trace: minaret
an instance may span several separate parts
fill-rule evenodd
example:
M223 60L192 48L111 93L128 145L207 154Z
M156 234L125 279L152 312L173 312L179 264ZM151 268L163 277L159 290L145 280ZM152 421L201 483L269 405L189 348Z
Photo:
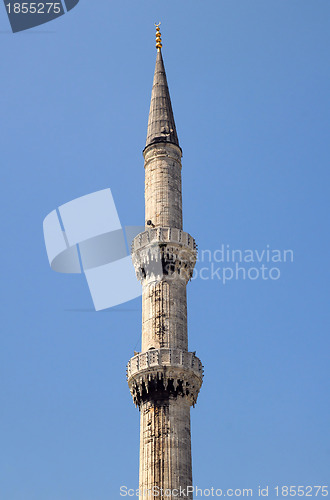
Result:
M187 497L187 487L192 487L190 407L195 404L202 383L203 369L201 361L188 348L186 286L192 275L197 255L196 241L182 229L181 157L182 151L179 145L161 50L162 46L159 24L157 28L156 40L157 56L151 100L146 147L143 152L145 163L145 218L146 230L138 235L132 242L132 257L138 279L142 281L142 342L141 353L137 353L128 363L127 372L128 383L134 402L140 411L140 471L139 478L140 500L153 498L152 492L167 490L167 498L193 498L191 491Z

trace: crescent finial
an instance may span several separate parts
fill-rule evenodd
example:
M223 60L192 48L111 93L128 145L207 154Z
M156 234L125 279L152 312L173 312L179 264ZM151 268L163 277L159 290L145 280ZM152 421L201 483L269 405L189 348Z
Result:
M155 23L156 29L156 47L159 52L162 47L162 41L161 34L159 26L161 25L161 22L157 23L159 24Z

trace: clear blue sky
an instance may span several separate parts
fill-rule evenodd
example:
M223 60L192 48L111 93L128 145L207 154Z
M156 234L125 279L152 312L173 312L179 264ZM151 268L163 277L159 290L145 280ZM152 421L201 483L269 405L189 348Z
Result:
M155 58L154 22L162 21L163 51L180 142L184 152L183 165L184 228L196 238L200 249L217 250L222 244L241 249L294 249L294 263L281 264L281 278L276 281L232 281L224 286L217 280L194 280L189 286L189 343L205 364L205 379L196 409L192 409L193 481L200 487L256 488L260 485L320 485L329 483L330 457L329 412L329 91L330 5L328 0L192 0L97 2L81 0L77 7L63 17L29 32L12 35L3 5L0 10L1 69L1 193L2 275L0 377L0 500L118 500L120 485L138 487L139 414L133 405L125 379L125 364L139 345L141 330L141 299L104 312L95 313L84 277L59 275L50 270L43 242L42 221L57 206L87 193L110 187L123 225L138 225L144 222L144 174L142 152L144 146Z

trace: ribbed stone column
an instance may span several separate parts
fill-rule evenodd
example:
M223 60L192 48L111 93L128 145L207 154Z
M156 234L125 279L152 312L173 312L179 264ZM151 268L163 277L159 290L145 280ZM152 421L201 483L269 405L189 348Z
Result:
M127 373L128 382L134 402L140 409L140 477L139 482L140 500L152 499L151 492L158 492L168 490L165 498L192 498L192 496L185 496L187 487L192 485L191 439L190 426L190 407L195 404L202 383L203 373L203 367L201 362L194 353L179 349L165 348L151 350L137 354L128 362ZM180 488L184 491L180 495Z
M182 199L181 176L181 149L173 144L161 143L157 143L145 149L144 153L145 161L145 212L146 222L151 221L154 226L182 228Z
M142 308L142 352L153 348L170 347L179 348L184 350L188 350L187 326L187 311L186 288L186 282L179 280L171 282L161 281L158 283L143 283Z
M150 500L151 496L144 492L151 491L156 484L168 491L179 490L184 485L192 485L191 452L190 413L190 406L189 401L173 398L167 401L157 400L144 403L140 409L140 482L141 498ZM191 494L185 498L192 498Z

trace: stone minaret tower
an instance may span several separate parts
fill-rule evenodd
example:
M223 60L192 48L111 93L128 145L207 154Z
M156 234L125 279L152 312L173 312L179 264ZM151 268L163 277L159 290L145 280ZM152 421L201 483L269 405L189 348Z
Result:
M134 402L140 409L140 500L153 498L152 491L168 490L174 493L166 498L192 498L192 493L185 497L180 491L192 486L191 438L190 425L190 407L195 404L202 383L203 369L201 362L194 353L188 350L186 286L192 275L197 253L195 240L182 229L181 158L182 154L177 135L161 50L161 35L157 25L157 55L150 109L146 147L143 152L145 161L145 218L146 230L138 235L132 242L132 256L138 279L142 282L143 291L142 302L142 349L128 362L127 373L128 383Z

